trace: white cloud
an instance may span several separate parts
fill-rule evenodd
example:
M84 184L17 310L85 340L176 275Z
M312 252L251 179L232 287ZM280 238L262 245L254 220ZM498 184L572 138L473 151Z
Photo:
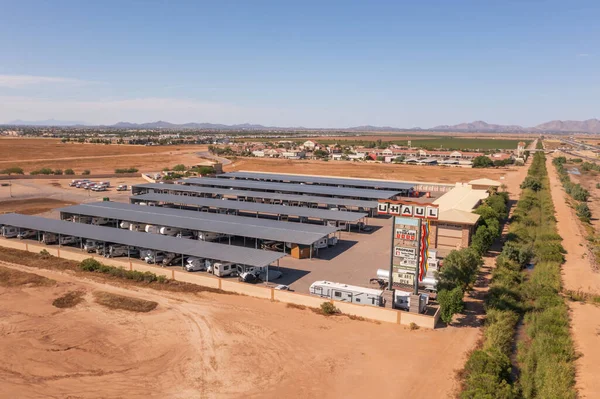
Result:
M47 84L62 85L66 84L71 85L77 85L88 84L89 82L77 79L60 77L35 76L33 75L0 75L0 87L10 88L15 89L30 86L35 86Z
M576 55L579 57L587 57L591 55L587 53L586 53L580 53Z

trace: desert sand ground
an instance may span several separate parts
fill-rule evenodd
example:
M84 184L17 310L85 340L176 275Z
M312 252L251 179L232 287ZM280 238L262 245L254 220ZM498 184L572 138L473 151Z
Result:
M305 160L301 161L278 159L245 158L236 160L233 164L223 167L227 171L235 171L239 170L272 172L277 173L295 173L320 175L398 180L432 182L446 183L467 182L471 180L485 177L497 180L511 171L516 171L519 167L481 169L434 166L421 166L388 164L339 161L331 161L327 162L314 160Z
M0 139L0 169L11 167L22 167L26 173L45 167L53 169L63 169L72 168L77 174L87 169L93 173L113 173L116 168L128 168L133 167L143 171L159 171L166 167L172 167L177 164L192 165L202 161L195 153L207 150L207 146L199 145L171 146L112 145L94 144L62 143L56 139Z
M116 287L64 273L2 263L2 265L39 274L57 281L54 287L0 287L0 355L4 361L0 369L0 397L146 398L151 397L171 398L212 397L249 398L278 397L301 398L321 396L334 397L448 397L455 388L454 371L462 367L466 353L476 342L480 330L470 327L449 327L434 331L410 330L404 327L318 315L309 310L290 309L282 304L242 296L205 293L198 295ZM92 302L90 292L100 290L159 302L157 309L149 313L131 313L103 308ZM71 290L86 290L86 302L70 309L56 309L51 304L54 299Z
M562 243L566 251L565 258L566 260L562 268L562 277L564 288L571 290L580 290L600 295L600 273L594 270L587 252L584 238L574 211L566 204L566 195L558 179L558 175L552 161L552 157L548 156L547 161L552 197L556 211L558 233L564 238ZM581 398L595 398L600 397L600 383L597 376L598 365L600 361L600 308L591 304L585 304L570 302L569 306L571 310L571 329L577 351L583 355L576 362L577 375L576 385Z

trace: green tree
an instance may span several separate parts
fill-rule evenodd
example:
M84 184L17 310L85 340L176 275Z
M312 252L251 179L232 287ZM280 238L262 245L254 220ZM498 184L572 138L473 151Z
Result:
M75 173L73 169L69 168L64 171L65 175L74 175Z
M24 173L23 169L19 167L11 167L1 171L0 173L9 175L16 174L23 175Z
M453 315L462 312L464 308L463 295L463 291L459 286L451 290L446 290L444 289L439 292L437 296L437 300L440 305L440 317L445 323L449 323L452 321Z
M473 167L476 168L487 168L493 166L494 164L492 160L486 156L481 155L483 156L478 156L473 159Z
M181 164L177 164L172 168L174 172L175 171L180 172L184 172L186 169L185 165Z
M57 169L53 171L54 175L61 175L63 174L63 170L59 169Z
M524 180L520 186L521 189L526 189L528 188L534 191L538 191L542 189L542 184L539 178L534 177L530 176L527 176Z
M443 262L443 266L438 274L439 284L439 288L444 289L451 290L458 287L464 290L471 284L475 282L477 271L483 262L481 256L474 249L468 248L458 250L454 250L450 252Z

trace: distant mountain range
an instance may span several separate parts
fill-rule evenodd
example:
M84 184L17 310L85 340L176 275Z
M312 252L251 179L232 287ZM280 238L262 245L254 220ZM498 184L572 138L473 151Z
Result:
M29 121L15 120L7 123L7 125L26 126L69 126L84 125L84 122L78 121L63 121L52 119L47 120L35 121Z
M562 120L555 120L532 127L524 127L517 125L506 125L492 124L482 121L476 121L469 123L463 123L455 125L442 125L427 129L423 129L419 127L409 128L397 128L386 126L373 126L369 125L334 129L328 129L297 127L285 127L265 126L257 124L239 124L231 125L207 123L194 123L176 124L164 121L159 121L147 123L141 123L119 122L113 125L103 126L96 126L86 125L82 122L52 120L30 122L19 120L10 122L5 125L32 126L85 127L99 127L121 129L158 129L173 130L177 129L237 131L241 130L252 131L270 131L274 130L285 131L304 131L308 130L317 131L376 132L437 131L452 132L480 132L533 133L546 132L565 133L576 132L600 134L600 119L591 119L583 121Z

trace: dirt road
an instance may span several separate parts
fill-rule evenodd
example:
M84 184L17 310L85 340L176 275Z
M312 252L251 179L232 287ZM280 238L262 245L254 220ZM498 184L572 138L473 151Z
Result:
M552 197L556 211L557 229L563 240L562 244L566 250L565 259L562 269L562 277L564 288L571 290L581 290L592 293L600 294L600 274L594 271L587 255L585 240L581 232L575 212L566 203L566 194L561 185L555 168L552 164L552 157L548 155L546 164L549 174ZM597 377L598 366L600 359L600 308L591 304L574 303L570 302L569 306L571 310L571 330L577 351L583 355L576 361L576 386L581 398L600 398L600 382Z
M552 164L552 157L548 155L546 164L548 171L551 188L552 197L556 211L557 225L558 232L562 236L563 240L562 244L566 251L566 261L562 269L563 282L566 289L573 290L581 290L591 293L600 294L600 273L594 271L591 263L587 255L587 249L585 239L580 228L579 223L574 210L567 205L566 200L566 195L559 180L558 175L555 168Z
M208 398L219 397L242 398L370 397L387 398L428 396L438 398L448 397L455 387L454 370L461 368L468 350L473 347L478 336L478 330L470 327L412 331L400 326L350 320L345 317L325 317L308 310L288 309L285 305L242 296L213 294L192 295L160 292L143 289L133 290L76 278L72 275L8 264L1 265L37 273L58 281L56 287L20 288L0 288L0 357L4 360L0 370L0 396L25 398L38 397L73 397L84 398L113 397ZM142 315L104 309L92 301L91 292L97 289L159 302L156 310ZM87 291L85 303L71 309L58 310L51 305L53 299L74 288Z

